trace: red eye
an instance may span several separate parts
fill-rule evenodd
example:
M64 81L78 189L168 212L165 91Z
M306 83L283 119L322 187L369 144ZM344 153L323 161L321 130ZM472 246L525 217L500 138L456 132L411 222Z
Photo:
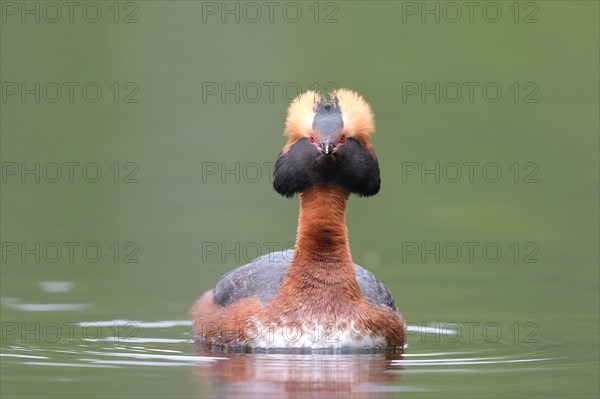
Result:
M311 134L310 138L310 142L313 143L315 142L314 138Z
M343 135L340 140L340 144L343 144L345 141L346 140L345 135Z

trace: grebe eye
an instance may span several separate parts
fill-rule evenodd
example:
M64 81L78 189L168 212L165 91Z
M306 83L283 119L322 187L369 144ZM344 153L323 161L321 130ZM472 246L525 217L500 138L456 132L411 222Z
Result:
M345 141L346 140L345 135L343 135L340 140L340 142L342 145Z
M314 138L311 134L310 138L310 142L313 143L315 142Z

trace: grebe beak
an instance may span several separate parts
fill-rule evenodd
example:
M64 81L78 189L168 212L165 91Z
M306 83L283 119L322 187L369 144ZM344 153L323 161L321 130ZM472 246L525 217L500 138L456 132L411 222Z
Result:
M334 146L333 143L329 142L330 141L326 141L322 143L320 143L320 149L322 154L328 155L333 153Z

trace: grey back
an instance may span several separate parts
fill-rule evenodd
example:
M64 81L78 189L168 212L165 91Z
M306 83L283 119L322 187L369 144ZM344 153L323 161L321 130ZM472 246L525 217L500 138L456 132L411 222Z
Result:
M287 268L293 257L294 249L280 252L273 252L257 258L250 263L230 271L223 275L216 285L213 291L213 298L216 303L225 306L247 297L256 296L264 304L270 301L277 293L287 272ZM396 311L395 302L389 290L369 271L354 263L356 280L362 293L372 305L389 307Z

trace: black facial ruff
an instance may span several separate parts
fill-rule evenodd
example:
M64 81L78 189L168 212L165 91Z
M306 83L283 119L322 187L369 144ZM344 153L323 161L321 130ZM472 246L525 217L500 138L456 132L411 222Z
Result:
M280 155L275 165L273 185L276 191L283 196L290 197L312 186L321 185L335 186L360 196L371 196L377 194L380 188L380 175L377 159L357 140L350 138L333 154L322 155L308 139L304 138L293 144L285 154Z

